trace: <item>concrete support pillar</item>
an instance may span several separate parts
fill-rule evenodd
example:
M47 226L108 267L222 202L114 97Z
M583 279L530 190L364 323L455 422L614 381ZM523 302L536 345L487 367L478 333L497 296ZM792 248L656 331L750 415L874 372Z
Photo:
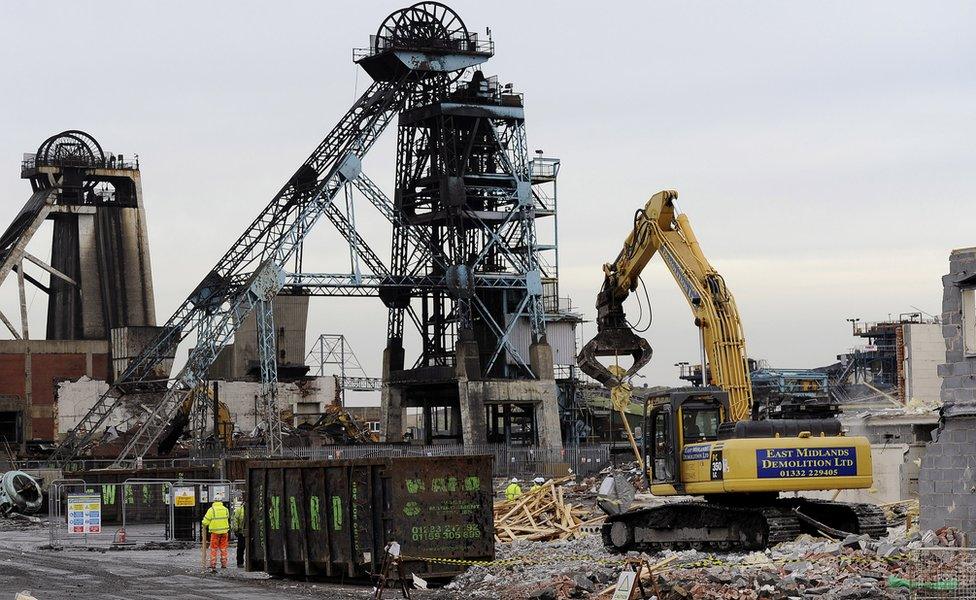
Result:
M403 425L403 393L402 389L389 384L391 371L402 371L404 363L404 351L401 345L390 342L383 351L382 379L385 384L381 391L381 419L384 435L384 442L397 442L402 441Z
M539 384L541 399L536 408L536 424L538 431L538 443L541 447L562 448L561 431L559 413L558 390L554 378L554 365L552 348L545 342L536 342L529 347L530 366L539 379Z
M455 369L457 378L460 420L460 427L463 443L467 447L478 444L485 444L487 440L483 387L478 343L474 341L459 341L456 345L456 356Z
M109 334L107 330L104 318L101 274L98 264L98 258L95 231L95 214L81 214L77 215L78 231L78 252L80 268L80 291L82 326L82 334L84 339L100 339L107 338Z
M138 171L133 174L133 184L136 200L136 208L122 211L121 218L124 234L123 243L126 254L125 279L128 324L156 326L152 272L150 259L147 220L142 196L141 175Z
M538 379L543 380L554 380L554 361L552 347L546 342L537 342L530 345L529 351L530 367Z

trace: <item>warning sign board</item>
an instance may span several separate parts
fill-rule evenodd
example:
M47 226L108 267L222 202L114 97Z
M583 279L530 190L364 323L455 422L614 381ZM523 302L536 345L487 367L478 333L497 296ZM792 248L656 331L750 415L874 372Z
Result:
M174 488L174 507L193 507L196 503L194 486L178 486Z
M611 600L630 600L633 596L636 589L635 583L636 579L636 573L633 571L625 571L621 571L618 581L617 587L613 595Z
M69 494L67 500L67 525L69 534L97 534L101 532L101 497L97 495L75 495Z

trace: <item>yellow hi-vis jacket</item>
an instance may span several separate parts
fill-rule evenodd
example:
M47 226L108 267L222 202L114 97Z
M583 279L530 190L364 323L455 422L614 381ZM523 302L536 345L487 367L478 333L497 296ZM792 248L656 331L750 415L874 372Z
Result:
M231 526L233 531L238 534L243 534L245 530L245 509L243 504L238 504L233 513L231 520Z
M219 501L215 501L205 515L202 524L207 527L210 533L215 533L219 534L228 532L230 528L230 510Z
M518 498L522 495L522 490L518 483L512 483L505 489L505 496L508 501L512 501Z

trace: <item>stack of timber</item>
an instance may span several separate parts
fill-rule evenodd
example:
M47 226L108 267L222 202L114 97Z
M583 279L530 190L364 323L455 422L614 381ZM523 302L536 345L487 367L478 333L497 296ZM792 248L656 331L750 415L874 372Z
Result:
M497 501L494 505L495 541L501 543L508 543L518 540L541 541L575 539L590 534L586 527L598 526L605 518L605 514L590 518L590 511L581 505L564 502L562 484L572 479L568 477L550 480L538 488L527 492L513 501Z

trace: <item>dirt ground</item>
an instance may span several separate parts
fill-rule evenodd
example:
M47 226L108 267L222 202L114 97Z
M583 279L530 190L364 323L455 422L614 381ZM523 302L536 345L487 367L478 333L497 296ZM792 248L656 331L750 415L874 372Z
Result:
M89 551L84 549L52 550L41 548L50 542L46 526L0 528L0 599L14 598L19 591L28 590L39 600L219 600L275 600L319 597L352 600L372 598L372 587L274 579L263 573L248 573L233 566L214 575L202 570L199 549L171 550ZM420 600L439 600L451 597L447 591L411 591L411 597ZM399 598L399 594L387 590L383 598ZM234 547L231 547L231 565L234 560Z

